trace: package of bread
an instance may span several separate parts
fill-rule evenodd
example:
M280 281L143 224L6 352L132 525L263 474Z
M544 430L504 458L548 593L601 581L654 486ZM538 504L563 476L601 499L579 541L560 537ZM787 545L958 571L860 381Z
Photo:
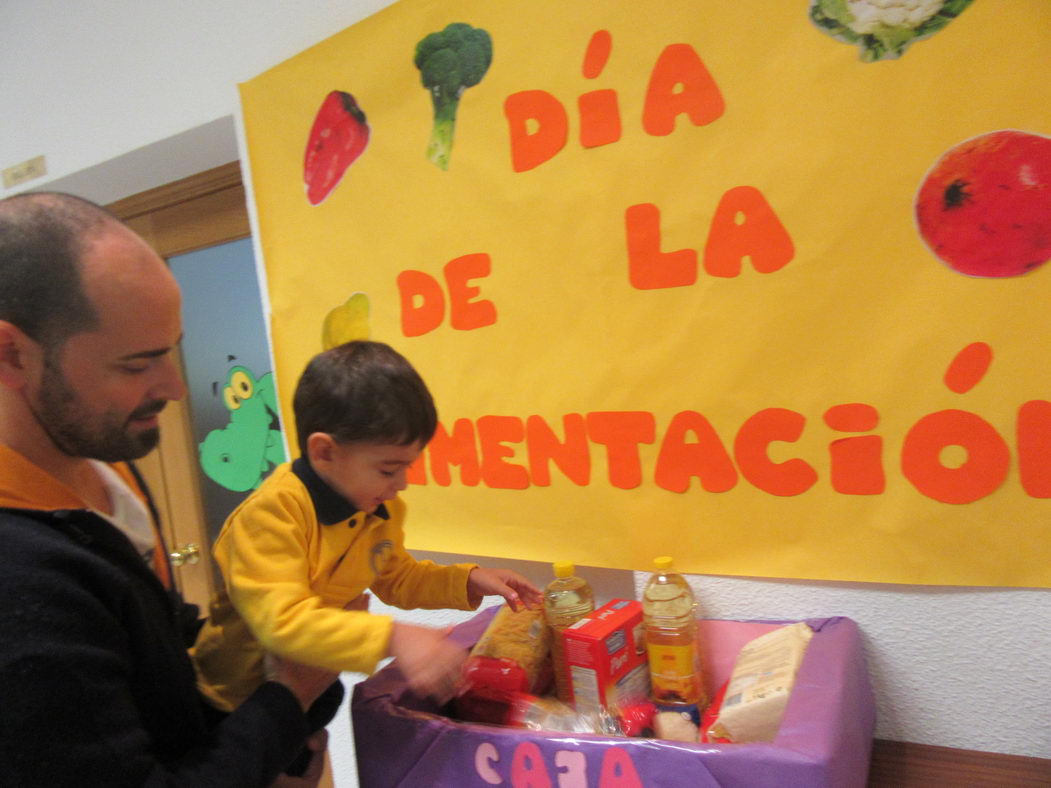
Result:
M465 664L463 674L463 687L457 701L458 712L463 719L488 722L502 722L507 713L511 699L518 693L541 695L549 688L552 676L550 657L551 631L545 620L542 609L513 611L506 605L497 612L472 650Z
M813 632L805 622L798 622L793 624L779 627L751 641L743 646L736 660L721 707L713 724L705 733L711 737L732 742L770 742L775 738L800 665Z

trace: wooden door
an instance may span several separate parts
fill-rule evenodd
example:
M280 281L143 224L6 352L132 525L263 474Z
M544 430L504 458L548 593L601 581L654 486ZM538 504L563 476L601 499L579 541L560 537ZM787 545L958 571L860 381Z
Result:
M234 162L125 199L107 207L150 243L165 258L248 237L251 233L239 164ZM191 431L189 406L184 401L172 403L161 413L161 442L157 449L137 463L153 492L161 517L165 539L176 560L187 558L192 546L198 546L197 555L174 568L177 585L185 598L206 610L215 584L207 525L204 516L197 463L197 450Z

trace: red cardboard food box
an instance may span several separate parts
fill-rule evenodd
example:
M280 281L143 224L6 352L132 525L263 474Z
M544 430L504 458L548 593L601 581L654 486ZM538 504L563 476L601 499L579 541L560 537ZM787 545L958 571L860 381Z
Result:
M597 711L599 707L614 709L645 701L650 689L641 604L635 600L614 599L563 631L565 660L572 692L572 703L578 711Z

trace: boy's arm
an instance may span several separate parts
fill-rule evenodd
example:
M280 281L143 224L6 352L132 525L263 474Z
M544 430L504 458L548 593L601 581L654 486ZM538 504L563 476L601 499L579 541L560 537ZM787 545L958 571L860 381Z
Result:
M231 602L264 649L293 660L335 671L373 672L377 662L386 656L392 625L391 617L326 605L311 587L309 580L308 547L303 522L310 519L294 496L273 495L266 499L258 498L241 507L229 520L216 550L216 558L223 572Z
M502 569L484 569L472 563L443 566L430 561L417 561L404 548L404 532L401 526L404 521L405 505L401 498L388 502L393 534L393 544L388 563L371 586L385 603L404 608L448 608L475 610L486 596L502 596L513 609L517 610L524 605L531 608L541 606L543 599L541 591L522 575L512 570Z
M386 526L391 544L385 563L370 587L384 603L404 609L441 609L446 608L469 610L476 609L481 599L471 600L468 590L468 578L477 565L472 563L441 565L429 560L418 561L405 549L403 525L406 511L404 502L397 498L386 503L391 518Z

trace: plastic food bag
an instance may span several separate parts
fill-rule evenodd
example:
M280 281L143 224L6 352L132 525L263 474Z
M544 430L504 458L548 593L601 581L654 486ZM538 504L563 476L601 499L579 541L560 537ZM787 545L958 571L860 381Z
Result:
M505 724L513 727L552 731L600 734L618 736L624 735L622 728L617 719L603 708L592 711L577 711L572 707L554 697L539 697L523 693L517 693L512 697Z
M799 622L770 631L744 645L738 656L719 711L715 721L705 733L710 737L737 742L769 742L775 739L800 664L813 632L806 623Z
M500 608L472 650L464 666L462 691L456 700L457 713L462 719L503 724L511 698L517 693L540 695L550 686L552 675L550 656L551 630L545 621L542 609L513 611L507 606Z

